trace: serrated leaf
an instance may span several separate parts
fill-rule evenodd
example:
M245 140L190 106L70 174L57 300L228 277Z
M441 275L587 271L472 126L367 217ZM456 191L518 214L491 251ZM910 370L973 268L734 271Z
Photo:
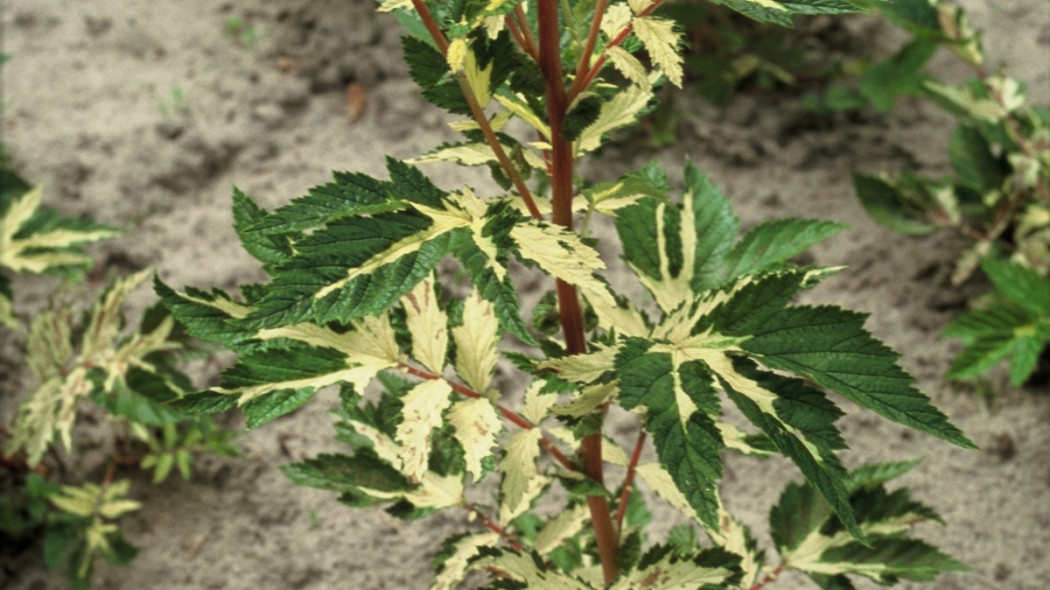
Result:
M606 303L615 304L611 294L603 282L597 278L595 273L604 270L605 266L595 249L583 243L578 235L555 226L528 223L518 225L511 230L511 236L517 243L517 249L522 257L537 264L540 268L553 277L580 288L596 298L604 299Z
M533 548L539 555L545 555L557 548L564 540L574 538L582 529L585 522L591 515L586 505L581 504L568 508L546 523L537 533L533 542Z
M616 356L616 369L620 379L620 402L626 410L644 405L646 416L645 428L652 434L654 445L662 464L666 465L679 490L683 493L701 520L709 526L717 527L718 494L716 481L723 475L720 451L724 445L718 428L707 414L698 410L703 407L707 411L717 409L718 401L710 382L694 378L692 372L700 368L693 362L685 366L676 362L671 353L651 349L649 344L637 338L624 346Z
M491 449L496 443L496 439L502 429L502 423L492 402L483 397L456 401L448 412L448 422L454 429L456 438L464 449L467 472L474 475L474 481L479 481L483 474L482 460L492 455Z
M529 588L556 588L560 590L595 590L594 587L570 575L547 568L540 557L534 553L530 554L514 553L494 550L482 553L483 557L471 563L471 569L488 569L493 570L510 579L522 582Z
M83 270L91 265L91 260L82 250L82 245L118 236L119 232L97 223L87 220L60 217L52 211L40 207L43 189L36 187L21 195L5 190L0 193L0 264L15 272L41 273L74 269Z
M412 338L412 355L428 369L438 375L443 374L448 348L448 316L440 307L434 288L435 280L431 278L422 281L407 295L403 298L402 303L406 313L406 323Z
M681 53L678 48L679 35L674 29L674 21L655 17L638 17L632 20L633 32L644 45L656 69L664 75L675 86L681 87L683 75Z
M295 232L287 232L283 233L252 231L255 226L267 219L268 213L260 207L247 195L235 188L233 195L234 230L238 233L243 249L264 264L264 268L268 269L273 265L279 264L287 260L293 253L293 243L300 235Z
M438 572L429 590L454 590L470 569L470 561L478 554L478 550L483 547L492 547L500 543L500 536L495 533L480 533L462 537L456 540L448 549L448 554L443 556L439 563Z
M251 307L234 301L222 291L214 290L211 294L188 286L185 292L177 292L166 284L157 276L154 280L154 290L166 308L192 336L205 340L218 342L234 350L238 350L243 342L251 337L254 331L241 326L232 320L243 319L252 311Z
M865 315L828 306L812 307L799 306L790 308L772 318L741 346L769 368L787 371L802 376L892 420L967 448L974 448L973 443L957 428L948 422L946 416L930 404L929 399L912 386L912 378L897 365L897 354L871 336L864 328Z
M493 305L484 299L475 291L464 303L463 324L452 329L452 335L456 345L456 373L478 393L485 393L489 386L493 370L498 359L499 331L499 322L494 313Z
M739 557L720 549L709 549L683 558L669 546L657 545L650 549L643 557L637 568L625 574L610 590L715 590L728 587L740 579L738 567Z
M648 86L649 82L648 75L645 68L640 61L627 51L620 46L608 47L605 52L610 62L623 76L633 84L640 86Z
M511 513L517 512L528 495L530 481L539 480L536 462L540 452L540 442L542 435L538 429L533 428L528 430L521 430L512 435L505 448L505 454L499 465L499 469L504 475L501 487L503 497L502 508Z
M724 279L732 279L764 271L803 252L812 246L845 229L845 225L823 220L805 219L779 219L760 224L749 231L733 247L726 257L725 268L722 272Z
M981 263L982 268L994 285L997 292L1036 317L1050 317L1050 280L1031 269L1009 262L986 258Z
M298 389L282 389L272 393L253 398L242 406L242 410L245 416L247 428L255 428L278 417L285 415L300 407L307 401L313 397L317 390L310 387Z
M452 387L442 379L434 379L421 382L407 393L403 400L404 404L402 421L397 428L396 440L401 444L401 469L411 481L418 481L428 470L428 463L431 447L431 431L443 424L442 414L451 402Z
M620 92L603 104L598 117L595 122L584 129L574 144L576 155L594 151L601 145L603 136L618 128L634 123L640 114L647 106L653 95L647 88L633 86Z
M402 36L403 55L411 77L420 87L423 96L430 102L453 113L467 116L471 116L471 110L459 86L452 77L448 62L442 53L426 42L414 37Z

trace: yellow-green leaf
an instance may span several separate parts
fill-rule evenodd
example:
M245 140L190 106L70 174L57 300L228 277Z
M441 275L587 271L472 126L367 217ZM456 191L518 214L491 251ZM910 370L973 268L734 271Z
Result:
M537 534L533 543L534 550L541 555L545 555L558 547L565 540L576 536L583 527L584 523L589 517L589 510L586 505L577 505L566 510L553 519L547 522Z
M449 404L452 387L442 379L435 379L421 382L410 390L403 399L403 419L397 428L396 440L402 445L402 470L410 479L417 482L428 469L428 462L431 448L430 441L431 430L442 425L442 413Z
M670 82L676 86L681 87L683 74L682 59L678 46L680 40L679 35L674 29L674 21L653 17L639 17L632 20L633 32L645 46L655 67L667 77Z
M540 453L541 432L536 428L527 430L521 430L512 435L506 446L506 454L499 464L499 468L504 474L502 485L503 500L502 507L511 512L517 512L527 497L531 481L538 480L539 476L536 461Z
M477 549L484 547L492 547L498 544L501 537L495 533L480 533L463 537L454 543L452 553L441 561L441 568L429 590L452 590L458 587L459 583L470 569L469 561L477 555Z
M602 299L609 303L616 303L607 287L593 275L598 271L604 270L605 266L595 249L585 244L578 235L558 227L533 223L522 223L511 229L511 235L518 244L521 256L536 263L541 269L556 278L578 287L597 299Z
M640 61L620 46L607 48L606 53L609 60L618 71L626 78L634 84L641 86L649 86L649 81L648 74Z
M646 88L638 86L632 86L622 91L603 104L598 117L592 124L585 128L576 141L576 151L577 155L592 151L600 147L603 135L621 127L634 123L641 111L645 108L652 97L652 93Z
M434 277L419 282L416 286L402 301L406 314L406 323L412 338L412 356L428 369L438 375L442 374L445 364L448 342L447 315L439 306L434 289Z
M457 347L456 360L456 372L472 389L483 394L488 388L493 370L498 359L499 323L491 303L483 299L476 291L465 302L463 314L463 325L452 328L452 334Z
M455 402L448 413L448 421L453 426L456 438L464 449L467 471L474 476L474 481L478 481L482 475L482 460L492 454L491 449L496 443L496 438L502 428L502 423L492 402L484 398L473 398Z
M631 23L633 16L631 9L627 4L612 4L606 11L601 23L601 30L609 39L613 39L621 33Z

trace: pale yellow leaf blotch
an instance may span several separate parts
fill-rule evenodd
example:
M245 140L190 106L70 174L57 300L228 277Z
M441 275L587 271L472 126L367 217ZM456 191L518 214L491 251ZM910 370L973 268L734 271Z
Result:
M464 537L454 542L452 554L441 561L441 568L429 590L453 590L458 587L459 583L470 569L469 563L472 558L476 556L479 548L496 546L500 541L500 536L495 533L480 533Z
M386 0L376 9L380 12L391 12L400 9L412 9L413 5L411 0Z
M674 482L671 476L663 466L658 463L649 463L636 466L636 474L644 480L653 492L670 504L670 505L684 514L692 517L699 522L695 510Z
M431 448L430 439L432 429L438 427L443 423L442 412L449 406L452 387L441 378L422 382L409 391L403 399L403 418L397 429L396 439L402 446L402 471L411 481L419 481L428 470L428 462Z
M609 60L618 71L626 78L634 84L647 87L649 83L648 75L645 68L639 60L620 46L607 48L606 53Z
M628 4L635 15L639 14L649 7L653 2L653 0L628 0Z
M524 582L526 588L568 590L594 590L593 586L583 582L573 576L545 568L541 569L529 555L518 553L503 553L497 556L487 557L477 560L471 564L471 569L491 568L512 579Z
M586 505L578 505L563 512L553 519L547 522L537 534L533 543L533 547L538 554L545 555L560 546L563 541L576 535L582 528L585 522L589 517L589 510Z
M593 275L598 271L604 270L605 266L595 249L585 244L578 235L558 227L533 223L523 223L515 226L511 231L511 237L517 242L521 256L536 263L545 272L556 278L578 287L592 296L613 304L615 301L606 286Z
M492 304L482 298L476 291L466 299L463 314L463 325L452 328L452 334L457 347L456 360L456 371L460 378L476 391L483 394L488 388L495 365L498 359L499 325Z
M467 57L469 50L467 42L465 38L460 37L451 41L448 46L446 57L447 62L453 74L457 74L463 71L466 65Z
M494 65L491 61L485 69L480 68L476 57L473 51L468 50L464 62L463 70L465 74L468 85L477 101L482 109L486 106L491 98L491 75Z
M717 567L700 567L692 563L687 559L679 559L675 552L670 552L662 558L641 568L631 571L612 586L610 590L634 590L642 587L648 590L691 590L695 588L712 586L721 587L734 572L725 568Z
M147 268L140 272L117 279L93 308L90 320L83 337L82 348L78 361L84 363L97 361L112 349L114 341L119 334L123 321L120 311L128 294L146 279L152 271Z
M598 118L590 125L584 129L575 143L577 155L595 150L601 145L601 140L603 135L621 127L631 124L635 121L638 115L647 105L652 96L651 92L647 88L638 86L632 86L617 94L611 99L602 105Z
M526 390L521 411L521 415L533 425L539 425L547 416L550 409L558 400L558 396L554 394L541 394L540 392L546 381L539 379L535 379Z
M597 316L601 327L607 330L615 330L618 335L630 337L645 337L650 332L642 315L628 302L628 307L624 308L615 304L609 305L604 298L595 298L586 293L581 293Z
M551 132L544 116L539 115L533 111L524 98L520 95L510 95L498 94L495 98L499 103L511 113L527 123L549 141L551 138Z
M413 357L431 371L440 376L444 368L448 343L447 314L440 308L434 289L434 278L432 276L418 283L414 289L401 300L406 313L406 324L412 339L412 347Z
M490 400L483 398L474 398L455 402L448 413L448 421L453 426L456 438L464 449L467 471L474 476L474 481L479 481L483 473L482 460L492 454L491 449L496 443L496 439L502 428L502 423L494 405Z
M562 379L578 383L590 383L596 380L606 372L614 369L615 359L617 351L616 347L607 347L603 348L596 345L594 351L586 354L573 355L546 361L539 364L538 368L545 370L555 370Z
M632 23L634 33L645 46L655 67L665 75L672 84L681 88L683 78L682 57L678 49L679 35L674 29L674 21L652 17L635 18Z
M502 508L512 513L518 513L527 498L531 482L540 480L536 462L540 453L541 432L536 428L517 432L512 435L506 446L506 454L499 464L499 469L504 475L501 488L503 495Z
M626 27L630 25L633 18L631 8L625 4L612 4L606 11L601 23L601 31L611 40L620 34Z
M618 392L619 382L613 381L609 383L600 383L585 387L577 396L567 403L559 405L554 408L554 413L562 416L581 417L596 411L601 405L608 401Z

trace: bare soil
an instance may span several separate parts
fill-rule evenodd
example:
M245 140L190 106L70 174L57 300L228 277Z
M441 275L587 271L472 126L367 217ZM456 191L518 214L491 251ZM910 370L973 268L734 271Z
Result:
M2 0L2 50L15 56L2 70L3 139L22 175L45 186L45 202L69 215L85 214L127 230L126 236L94 250L106 273L152 267L171 285L217 286L224 289L263 277L258 265L241 250L231 226L230 187L237 186L271 209L328 180L333 169L384 175L384 155L408 158L454 137L446 115L421 100L401 61L397 26L365 0ZM1046 390L1012 390L999 378L999 395L990 404L940 379L958 345L936 336L981 285L952 288L947 277L963 243L948 235L908 239L872 224L853 197L849 172L908 169L923 174L946 174L949 120L927 104L905 100L889 115L815 117L799 109L796 98L776 93L743 96L725 111L714 110L687 91L674 94L678 141L662 150L650 150L643 135L625 136L584 170L598 176L620 174L656 157L672 175L690 158L732 197L745 226L780 216L823 217L847 223L852 228L812 251L815 263L850 267L806 297L872 313L868 327L903 354L903 366L982 450L966 452L852 408L841 424L853 449L844 456L848 464L921 457L925 462L901 482L942 514L948 526L922 525L919 534L972 567L972 572L941 576L934 584L899 586L958 590L1050 588L1050 396ZM144 508L125 520L126 536L143 550L128 568L99 564L96 589L427 589L436 541L469 526L463 514L447 512L419 522L403 523L378 510L349 511L327 493L293 486L277 467L334 448L328 413L335 399L327 392L298 412L243 436L244 459L200 458L191 481L152 486L146 473L124 470ZM967 0L970 16L982 29L993 62L1003 61L1030 84L1030 95L1039 105L1050 105L1050 8L1044 0L1015 0L1009 4ZM731 457L724 492L731 507L763 537L769 507L796 469L784 461L759 462ZM0 587L12 590L63 589L62 575L46 572L37 547L0 549ZM845 21L860 47L892 48L902 35L862 18ZM97 458L110 442L99 425L83 438L71 475L97 474ZM44 303L53 282L19 280L16 307L27 313ZM18 369L5 364L0 419L9 420L13 391L26 383ZM434 178L441 186L491 186L480 174L465 178L435 167ZM233 17L255 30L257 40L241 43L225 30ZM948 56L940 56L934 68L951 79L966 75ZM635 419L619 416L609 427L614 434L629 434ZM812 588L798 576L786 576L773 588ZM219 367L210 363L197 371L201 384L215 378ZM146 289L134 298L140 310L153 298ZM616 251L606 255L615 270Z

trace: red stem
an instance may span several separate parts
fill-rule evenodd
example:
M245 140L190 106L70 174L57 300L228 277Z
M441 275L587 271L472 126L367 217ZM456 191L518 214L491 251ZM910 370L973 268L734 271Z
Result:
M618 534L622 535L624 518L632 485L634 480L635 472L646 438L646 432L640 431L628 465L628 470L624 482L616 517L616 522Z
M569 99L573 100L591 84L603 66L606 60L606 56L604 52L598 58L588 72L583 76L578 75L570 90ZM630 34L633 29L632 25L628 24L606 47L606 49L620 45ZM665 0L655 0L651 5L639 13L638 17L643 17L649 15L659 7Z
M592 18L591 27L589 31L584 50L580 57L579 63L576 71L573 84L568 95L574 99L579 93L580 89L577 85L586 75L590 66L590 62L601 28L601 22L607 9L607 0L598 0Z
M767 575L760 581L747 590L759 590L772 582L776 581L786 565L781 563L778 567Z
M479 519L483 523L491 530L496 533L506 542L518 552L520 553L524 550L521 544L517 541L503 528L489 518L475 506L465 501L464 507L469 511L473 512Z
M573 226L572 212L574 163L571 142L563 137L562 131L569 103L563 81L561 58L559 17L557 0L538 0L539 47L539 64L546 82L547 113L551 131L552 155L551 162L552 222L572 232ZM602 565L604 581L608 585L619 576L617 541L607 498L603 495L587 496L588 504ZM571 355L586 353L586 346L579 300L575 287L558 279L557 288L560 318L568 352ZM601 433L586 435L581 443L585 474L598 483L604 482Z

